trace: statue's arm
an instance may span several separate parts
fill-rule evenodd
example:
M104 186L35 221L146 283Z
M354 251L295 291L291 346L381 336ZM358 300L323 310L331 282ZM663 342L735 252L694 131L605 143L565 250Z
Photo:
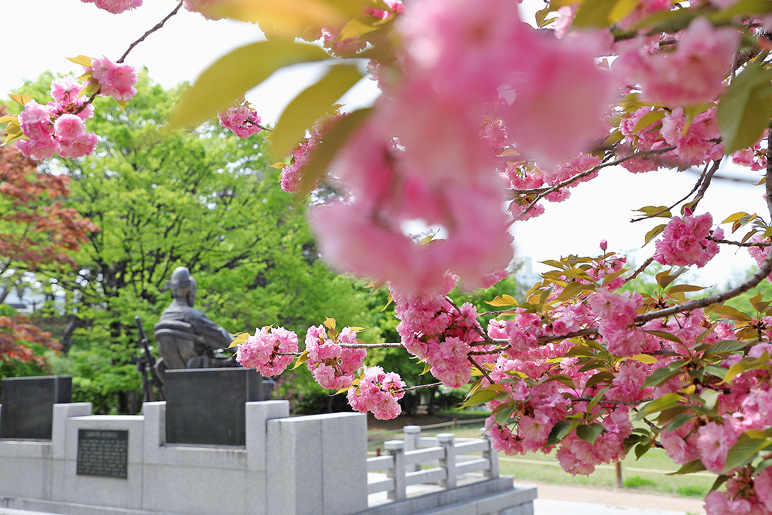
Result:
M206 315L199 311L200 315L196 320L194 324L197 333L201 335L212 348L227 348L232 341L230 334L227 330L219 326L210 320Z

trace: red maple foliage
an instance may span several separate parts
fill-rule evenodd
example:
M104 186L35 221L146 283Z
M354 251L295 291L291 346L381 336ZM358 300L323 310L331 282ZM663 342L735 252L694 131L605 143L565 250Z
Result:
M79 244L87 239L89 233L97 231L98 227L87 218L81 217L76 210L63 207L60 200L69 195L69 177L41 172L35 167L35 162L25 157L13 145L0 146L0 276L10 271L35 270L42 265L54 265L62 268L76 266L68 252L79 250ZM32 325L29 319L21 315L0 316L0 361L16 360L45 366L44 358L35 355L28 343L35 343L58 351L59 344L48 332L44 332Z

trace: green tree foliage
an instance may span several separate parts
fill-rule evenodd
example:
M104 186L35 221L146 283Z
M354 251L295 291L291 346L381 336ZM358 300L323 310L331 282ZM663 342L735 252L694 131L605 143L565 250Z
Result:
M45 165L52 171L69 175L72 193L67 203L100 227L75 257L80 266L72 274L50 273L57 285L68 292L68 311L77 313L84 326L75 332L70 358L78 396L95 403L99 411L136 412L141 381L134 364L137 353L133 317L140 314L149 334L171 298L164 286L176 266L187 266L198 281L198 307L231 332L253 331L255 327L276 324L300 332L334 314L344 325L370 326L370 315L362 301L367 292L350 279L330 272L321 262L303 215L304 207L279 189L278 171L272 168L261 150L265 143L262 135L244 140L231 137L215 121L193 131L166 132L162 126L185 86L166 91L142 73L137 95L123 111L110 99L96 99L96 117L88 123L101 139L95 155L79 159L56 159ZM25 93L42 101L53 77L47 74L28 86ZM362 334L366 340L379 341L380 331L373 329Z

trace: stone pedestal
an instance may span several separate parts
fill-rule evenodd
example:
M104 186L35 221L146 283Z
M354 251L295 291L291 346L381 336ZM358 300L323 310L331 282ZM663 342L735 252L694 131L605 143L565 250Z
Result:
M61 376L45 377L2 378L0 397L0 438L17 438L50 440L52 436L53 404L70 403L72 399L72 378Z
M245 402L270 400L273 380L263 378L257 371L240 368L217 368L215 369L186 369L166 371L166 444L179 444L245 445Z

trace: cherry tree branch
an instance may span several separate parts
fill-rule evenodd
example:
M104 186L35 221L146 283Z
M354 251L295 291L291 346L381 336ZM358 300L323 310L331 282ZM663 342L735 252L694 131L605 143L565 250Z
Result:
M711 183L712 178L718 170L721 162L721 160L714 160L712 166L707 170L707 164L705 170L699 180L697 184L702 183L699 190L696 195L692 205L692 210L694 210L703 197Z
M183 0L180 0L178 4L170 13L154 26L146 32L138 39L132 43L129 47L119 59L117 62L119 64L123 63L125 59L128 55L137 45L143 41L150 35L156 31L162 28L167 21L173 16L177 14L181 8L183 4Z
M418 385L410 387L406 387L399 390L397 391L402 392L408 392L426 388L430 388L435 387L442 386L443 382L434 382L436 383L432 383L423 385Z
M656 213L632 219L631 222L636 222L653 218L668 212L678 205L685 201L699 189L699 191L695 197L695 202L694 207L700 201L710 183L710 180L719 167L720 161L713 161L713 166L709 168L710 164L706 164L697 181L691 191L685 196L670 206Z
M711 237L713 236L707 236L706 239L716 242L716 243L732 245L742 247L767 247L772 246L772 242L740 242L722 239Z
M772 271L772 252L770 252L758 271L747 281L723 293L691 301L675 306L650 312L636 317L635 322L639 324L652 320L665 317L679 313L693 310L724 302L741 294L753 288L767 278ZM767 162L766 174L765 195L767 207L771 217L772 215L772 159L768 159ZM772 141L772 133L768 138L768 147L767 152L769 155L769 146Z
M597 165L586 171L578 174L555 185L543 191L527 190L514 190L514 194L531 194L536 193L536 197L523 212L521 216L527 213L541 200L550 193L557 191L573 183L580 179L588 176L606 167L614 166L635 158L651 155L659 155L674 150L677 146L670 146L663 148L639 152Z
M474 367L478 369L488 381L492 384L496 383L495 382L490 376L487 371L483 368L469 355L467 355L467 359L472 363Z
M634 401L621 401L605 399L601 399L600 403L604 404L608 404L627 405L633 406L652 401L654 399L650 397ZM577 402L588 402L593 400L593 396L580 396L582 397L573 398L572 401Z
M654 261L654 257L653 256L649 258L648 258L633 274L625 279L625 284L630 281L634 279L641 273Z

